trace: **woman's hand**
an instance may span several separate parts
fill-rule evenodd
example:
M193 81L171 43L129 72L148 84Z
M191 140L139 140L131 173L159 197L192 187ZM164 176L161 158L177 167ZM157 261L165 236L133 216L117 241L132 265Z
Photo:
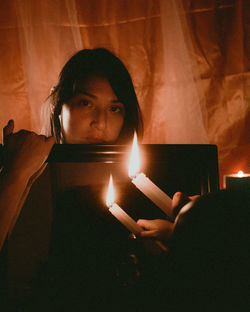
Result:
M140 232L139 236L142 238L147 238L159 240L163 242L167 242L171 237L174 229L174 223L171 222L163 219L145 220L147 219L139 219L137 222L139 226L140 226L146 230L141 232Z
M167 243L171 238L174 230L175 224L174 219L173 222L163 219L147 220L143 219L139 219L137 222L139 226L141 226L146 231L143 231L138 235L142 238L147 238L152 239L159 240L165 243ZM173 197L172 202L172 209L174 217L175 218L177 217L183 206L184 206L189 202L199 196L188 197L184 194L180 192L176 192Z
M11 174L19 178L23 178L28 181L32 176L37 178L37 174L43 166L44 163L49 154L51 149L55 142L55 139L52 137L47 138L46 136L41 135L37 135L36 133L25 130L21 130L16 133L13 133L14 127L14 121L10 120L3 130L3 169L7 174Z
M14 121L10 120L3 130L3 145L1 158L3 159L2 169L0 173L0 251L8 232L10 232L15 224L21 210L23 204L29 192L31 185L35 180L43 171L46 165L45 161L49 154L51 149L55 142L53 137L48 138L42 135L38 135L32 132L22 130L16 133L13 133L14 127Z

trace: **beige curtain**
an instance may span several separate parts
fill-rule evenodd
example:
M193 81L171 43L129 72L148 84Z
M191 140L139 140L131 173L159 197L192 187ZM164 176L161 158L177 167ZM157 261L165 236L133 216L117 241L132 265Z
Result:
M71 55L81 48L105 47L113 51L124 61L132 76L143 113L145 122L144 143L206 143L217 144L219 151L221 173L234 170L239 167L239 158L244 160L243 170L249 170L250 117L250 76L249 72L250 38L250 9L248 0L116 0L0 0L0 127L4 126L8 119L13 118L16 123L16 130L24 128L39 132L41 128L40 112L44 102L56 80L62 66Z

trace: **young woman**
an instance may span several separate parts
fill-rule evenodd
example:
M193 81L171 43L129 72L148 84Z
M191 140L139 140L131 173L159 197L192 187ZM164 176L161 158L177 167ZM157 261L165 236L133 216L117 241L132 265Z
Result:
M13 134L14 123L11 121L5 128L4 152L5 158L2 180L3 189L0 198L3 204L0 217L2 241L15 222L25 198L32 184L42 171L44 167L44 162L54 143L75 144L123 144L130 143L135 130L140 140L143 130L143 126L141 114L131 78L126 68L118 58L106 49L96 49L92 50L82 50L73 55L61 71L57 85L53 89L47 101L49 112L44 130L45 137L24 130ZM89 190L85 191L81 189L64 194L59 198L52 231L52 242L49 262L50 278L53 283L46 284L44 288L38 288L36 295L42 293L48 297L40 299L36 297L35 304L40 301L51 306L51 301L47 302L50 296L54 301L54 308L63 308L65 304L71 304L77 301L80 307L99 310L101 305L116 306L126 293L131 298L127 302L126 309L133 306L136 300L138 306L142 304L142 298L148 290L143 282L143 276L137 290L141 289L141 297L129 289L129 283L133 284L135 279L139 276L139 272L136 268L136 258L127 253L128 249L135 248L128 244L127 235L119 223L115 223L111 216L100 216L95 208L97 200L94 193L91 198ZM173 228L171 223L166 223L170 236ZM10 202L6 199L12 194L15 195ZM118 284L123 282L122 292L116 290L122 285ZM114 292L117 296L117 300L112 300ZM48 289L51 293L44 294L44 289ZM142 224L146 229L148 225Z
M14 133L14 121L10 121L3 130L3 138L4 146L2 152L3 163L0 178L0 250L9 230L13 228L19 214L20 210L32 184L41 173L45 165L43 165L55 141L59 143L76 144L113 144L118 143L123 144L132 140L133 132L137 131L139 137L142 137L143 125L141 114L136 95L130 75L123 63L116 56L106 49L99 48L91 50L86 49L78 52L70 58L61 71L57 85L53 89L48 101L49 106L43 131L45 136L24 130Z
M4 145L3 150L4 160L1 181L2 188L0 196L1 208L0 220L1 238L1 244L19 216L20 210L32 184L45 167L44 163L54 143L75 144L124 144L132 141L133 133L137 132L139 138L142 137L143 127L142 118L132 80L124 64L113 54L105 49L96 49L92 50L82 50L73 55L65 65L60 73L58 83L53 89L48 99L49 111L43 136L23 130L13 134L14 122L10 121L4 130ZM70 284L74 289L73 294L81 289L80 283L85 283L85 300L89 302L88 297L95 297L93 289L98 293L96 299L105 288L101 286L101 278L105 276L110 280L115 280L114 271L110 272L111 267L109 261L114 264L111 254L116 258L115 251L119 244L119 237L125 237L125 232L117 236L114 245L111 224L109 237L100 241L99 237L107 236L106 223L94 212L95 201L91 201L89 191L81 198L83 193L81 189L79 193L75 192L64 194L58 200L58 208L55 214L51 250L49 262L52 269L52 278L55 278L55 293L65 281L68 285L62 289L69 290ZM80 205L84 201L84 210ZM71 250L74 255L71 262ZM80 197L80 202L74 201ZM101 254L96 252L103 249ZM62 291L61 296L67 295ZM123 245L120 249L127 249ZM12 199L8 200L13 193ZM114 282L112 289L116 286ZM80 263L84 263L84 268ZM86 288L91 288L90 292ZM74 272L73 267L77 268ZM75 210L71 209L75 206ZM79 240L75 235L79 236Z
M52 228L51 245L48 264L50 281L42 290L38 288L37 294L44 292L47 299L51 297L54 303L43 300L46 308L52 304L56 311L70 306L74 303L77 309L83 309L97 311L102 307L114 307L130 286L126 287L121 284L128 283L128 278L133 285L136 274L138 274L135 257L131 255L133 249L126 230L108 211L103 209L100 188L91 186L85 186L64 191L57 198ZM67 62L61 71L57 85L53 89L48 101L51 113L50 121L47 127L53 131L44 133L54 135L58 143L75 144L124 144L131 143L135 130L138 134L138 138L142 138L143 126L141 114L131 77L122 62L110 52L104 49L81 50ZM52 291L49 295L46 290ZM112 300L114 295L117 300Z

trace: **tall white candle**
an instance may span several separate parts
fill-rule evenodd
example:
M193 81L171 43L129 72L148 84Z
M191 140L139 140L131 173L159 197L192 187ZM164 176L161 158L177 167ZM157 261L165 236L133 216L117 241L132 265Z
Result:
M171 218L172 216L172 201L170 197L165 193L157 186L143 173L139 173L133 178L132 179L132 183L143 193L163 211L167 216Z
M109 211L124 225L127 229L136 235L142 231L144 230L127 214L120 206L119 206L115 203L114 202L110 208L109 206Z
M114 189L112 180L112 176L111 174L110 178L108 190L106 199L106 203L109 208L109 210L125 227L130 231L136 235L142 231L144 230L119 206L114 202Z
M130 157L129 170L128 174L131 179L133 184L153 202L169 217L172 218L172 201L170 197L151 181L144 173L140 172L140 159L136 133L135 133Z

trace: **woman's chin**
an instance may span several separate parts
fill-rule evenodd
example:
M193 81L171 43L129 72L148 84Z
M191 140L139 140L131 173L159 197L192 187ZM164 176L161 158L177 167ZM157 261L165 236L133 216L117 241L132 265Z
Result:
M72 139L67 139L62 141L63 144L84 144L101 145L110 145L119 143L116 141L118 140L104 140L103 138L89 137L88 138Z
M97 145L102 144L106 144L108 143L102 140L96 140L92 139L94 140L88 140L81 144L96 144Z
M61 143L66 144L94 144L92 145L97 144L95 145L102 144L108 144L108 143L102 140L98 139L80 139L78 140L66 140Z

